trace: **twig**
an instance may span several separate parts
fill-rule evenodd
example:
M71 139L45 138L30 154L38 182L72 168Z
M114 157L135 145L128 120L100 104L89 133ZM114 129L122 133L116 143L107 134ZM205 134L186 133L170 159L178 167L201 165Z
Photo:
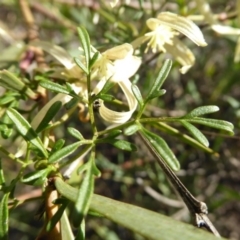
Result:
M188 208L190 212L195 219L196 225L201 228L203 227L207 229L208 231L213 233L215 236L220 237L220 235L216 229L207 216L208 212L207 205L203 202L197 200L187 189L176 175L160 156L158 155L156 151L139 131L138 133L139 135L150 151L156 159L164 172L170 181L182 198L182 199Z

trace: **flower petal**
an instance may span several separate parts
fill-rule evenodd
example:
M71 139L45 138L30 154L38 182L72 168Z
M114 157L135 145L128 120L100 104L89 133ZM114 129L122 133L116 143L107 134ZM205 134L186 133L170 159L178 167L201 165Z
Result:
M141 45L149 39L149 37L143 36L140 37L136 39L132 42L131 43L131 44L133 47L135 49Z
M185 35L190 39L196 44L200 46L206 46L207 44L205 41L205 40L201 31L197 25L190 20L184 17L179 16L176 14L168 12L163 12L159 14L157 18L161 24L165 25L174 29L180 32Z
M191 68L195 61L195 58L192 52L191 51L183 42L176 38L173 38L173 45L165 44L164 46L167 52L171 54L183 67L180 70L181 73L184 74Z
M103 102L101 102L101 107L99 108L99 112L102 118L106 121L113 124L119 124L123 123L127 121L131 118L133 112L136 110L137 106L137 101L132 92L131 87L131 83L129 79L125 79L125 80L118 82L119 85L123 91L127 99L127 100L129 107L129 111L125 112L119 112L111 110L105 106Z
M123 79L128 79L136 73L136 72L139 68L141 64L141 59L138 57L131 55L129 55L123 59L118 60L114 61L114 70L115 72L113 76L112 77L112 81L120 81Z
M128 54L132 55L133 51L133 48L131 44L125 43L124 44L117 46L105 51L103 54L105 56L109 59L112 60L121 59L125 58Z
M240 35L240 30L239 28L235 28L228 26L224 26L219 24L215 24L210 27L216 32L223 35Z

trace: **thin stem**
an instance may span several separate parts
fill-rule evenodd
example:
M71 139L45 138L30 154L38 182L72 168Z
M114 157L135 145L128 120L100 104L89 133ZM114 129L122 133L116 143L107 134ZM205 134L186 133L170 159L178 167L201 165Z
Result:
M0 152L1 152L12 160L21 164L22 165L26 164L25 163L24 161L19 159L20 158L16 158L14 154L10 153L4 148L0 145Z
M139 135L150 151L156 159L164 172L172 184L176 189L182 198L182 199L188 208L190 212L195 219L198 227L205 227L208 231L212 232L215 236L220 237L220 235L214 226L208 218L207 216L208 212L207 205L203 202L201 202L194 197L183 184L181 181L171 169L159 155L156 151L151 145L149 141L140 133L142 132L138 132Z

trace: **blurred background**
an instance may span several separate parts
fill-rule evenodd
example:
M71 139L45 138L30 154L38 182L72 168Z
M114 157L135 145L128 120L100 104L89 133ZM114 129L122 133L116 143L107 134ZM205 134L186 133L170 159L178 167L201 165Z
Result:
M207 203L209 210L209 216L222 236L234 240L240 239L240 151L240 138L239 134L240 122L240 63L234 63L234 57L238 36L225 36L215 33L205 22L198 23L208 44L206 48L199 48L181 35L182 39L196 55L196 63L185 76L179 73L179 65L175 61L169 76L163 86L167 91L165 95L151 102L147 109L147 114L153 116L180 116L199 106L210 105L216 105L220 107L220 111L211 115L212 118L225 120L233 123L235 127L235 136L230 136L222 132L204 127L199 127L210 141L210 146L218 155L211 155L184 143L178 138L160 132L178 158L181 164L181 169L177 174L194 196ZM101 51L126 42L130 43L140 35L146 32L146 20L151 17L155 17L162 11L170 11L184 16L199 14L195 1L180 0L176 1L140 1L134 0L127 2L121 1L113 10L106 1L80 0L62 0L40 1L28 0L35 22L38 27L38 38L61 46L74 56L79 45L76 29L79 25L83 25L87 30L90 36L92 45ZM96 180L95 193L158 212L182 221L190 222L189 213L180 200L152 156L137 137L132 136L128 139L135 142L138 147L138 151L134 153L122 152L108 145L101 145L97 157L97 164L102 172L102 177ZM21 1L7 0L0 0L0 69L10 69L18 74L22 71L19 65L23 56L23 49L28 41L28 35L26 23L19 5ZM34 238L43 222L35 216L41 204L40 199L23 205L11 211L10 216L10 239L28 240ZM87 220L87 239L103 239L107 240L130 239L142 240L143 238L105 219L89 216ZM171 56L164 54L155 54L148 52L143 59L143 63L136 76L132 79L138 85L144 97L145 90L156 76L163 60ZM236 1L230 0L209 0L214 14L224 14L228 16L220 23L238 28ZM69 126L75 127L87 137L89 128L88 124L80 123L76 115L75 121L66 123L63 127L57 129L56 136L68 138L65 129ZM14 179L18 166L14 163L3 159L3 167L6 172L7 181ZM17 190L16 196L28 195L34 197L35 189L22 184ZM6 148L13 149L19 144L11 139L3 142ZM51 63L52 59L46 54L46 62ZM175 127L185 132L179 125Z

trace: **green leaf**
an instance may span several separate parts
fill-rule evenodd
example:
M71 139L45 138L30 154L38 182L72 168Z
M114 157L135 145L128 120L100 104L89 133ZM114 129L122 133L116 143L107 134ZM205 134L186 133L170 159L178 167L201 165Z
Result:
M196 108L183 117L184 118L193 118L203 115L208 114L219 111L219 107L215 106L203 106Z
M38 126L36 130L37 133L41 132L43 130L47 127L49 123L55 116L59 111L62 105L63 104L59 101L55 101L57 102L54 102L47 112Z
M97 96L104 101L108 102L112 102L115 98L113 95L107 94L102 94L102 93L98 95Z
M199 130L194 126L185 120L181 120L180 122L197 140L205 146L208 147L209 145L209 143L206 137L202 134L200 130Z
M87 68L81 60L75 57L74 60L77 65L87 74L88 74L88 69Z
M6 91L2 97L1 95L0 101L0 105L5 105L14 101L18 100L20 97L21 96L17 93L7 92Z
M68 127L67 129L68 133L79 140L83 140L84 138L80 132L76 129L71 127Z
M94 185L94 176L92 170L92 166L94 159L90 159L88 163L86 163L87 167L86 172L79 189L78 192L75 204L75 211L73 215L73 223L75 227L79 227L83 219L86 215L88 211L91 199L93 193Z
M29 173L24 176L23 177L21 181L21 182L31 185L36 186L40 186L45 182L48 175L52 170L51 168L44 168L46 169L37 170Z
M168 59L163 63L163 64L162 68L160 70L157 78L154 82L148 94L147 93L147 97L145 101L146 102L147 102L152 99L159 95L159 91L161 87L168 75L170 71L172 65L172 61ZM161 94L164 92L160 92Z
M124 134L127 136L128 136L132 135L138 131L140 127L139 126L138 124L133 124L131 125L124 130Z
M7 70L4 70L0 71L0 86L4 87L6 89L12 90L17 92L26 94L29 98L34 99L38 98L37 97L37 94L33 92L30 88L28 88L24 82L23 82L12 73Z
M188 240L214 240L218 239L214 235L185 223L178 221L164 215L129 204L121 202L105 197L95 194L92 195L90 206L90 211L96 212L100 214L106 218L142 236L147 239L156 240L163 240L178 239L181 235L181 239ZM70 186L65 182L61 179L57 177L55 180L55 185L60 194L72 201L76 202L78 190Z
M83 144L80 140L79 142L74 143L70 145L66 146L63 148L57 151L50 155L49 159L49 163L55 163L60 161L68 156L77 150L79 146L81 146Z
M48 155L48 154L41 140L38 136L36 132L33 130L31 126L23 116L18 113L15 109L11 108L9 108L6 112L8 116L12 121L15 125L20 134L21 134L26 141L28 141L38 148L43 154L46 158Z
M160 97L161 96L165 94L166 92L166 90L165 89L161 89L156 91L152 94L152 98L151 99Z
M90 39L88 34L86 30L83 26L80 26L78 29L78 33L84 52L86 61L87 73L88 75L90 63Z
M66 110L69 110L74 107L77 106L78 102L79 104L79 98L75 97L72 98L72 99L65 104L64 103L64 108L65 106Z
M186 119L187 121L192 123L196 123L207 126L214 128L223 130L227 131L231 133L235 133L233 131L234 127L232 123L222 120L211 119L207 118L203 118L195 117L196 118Z
M8 230L9 218L8 203L9 193L6 194L5 193L1 200L0 205L0 239L3 240L7 240L8 238Z
M4 172L2 168L2 160L0 157L0 189L1 187L1 186L5 184L5 181Z
M55 142L51 152L52 152L52 153L57 151L61 149L64 145L65 144L65 140L64 139L60 139Z
M100 139L101 143L108 143L119 149L127 151L136 151L137 149L137 147L133 144L127 141L118 139L106 138L104 139Z
M140 107L140 109L144 106L144 102L140 91L138 87L136 86L138 85L132 84L131 88L134 95L137 100Z
M169 167L171 167L172 170L177 171L180 169L180 165L177 159L174 154L168 146L164 139L157 135L143 128L140 131L141 136L148 142L148 146L151 147L152 150L164 160L165 160Z
M70 223L67 215L66 210L63 213L63 214L60 221L61 236L63 240L73 240L74 238L74 237Z
M50 90L54 92L68 94L70 94L70 91L65 87L57 83L55 83L51 81L45 80L41 80L39 83L39 85L46 89Z
M90 60L89 66L90 70L94 64L99 57L100 53L99 52L95 52L93 56Z
M118 129L114 130L111 130L104 139L106 138L110 138L110 139L114 138L118 136L122 133L122 130Z
M51 217L47 224L46 229L47 232L50 232L60 220L67 206L67 204L62 204L58 209L56 213L54 214L52 218Z
M97 99L99 95L100 96L105 94L117 83L113 81L111 81L111 76L106 82L101 90L97 95Z

